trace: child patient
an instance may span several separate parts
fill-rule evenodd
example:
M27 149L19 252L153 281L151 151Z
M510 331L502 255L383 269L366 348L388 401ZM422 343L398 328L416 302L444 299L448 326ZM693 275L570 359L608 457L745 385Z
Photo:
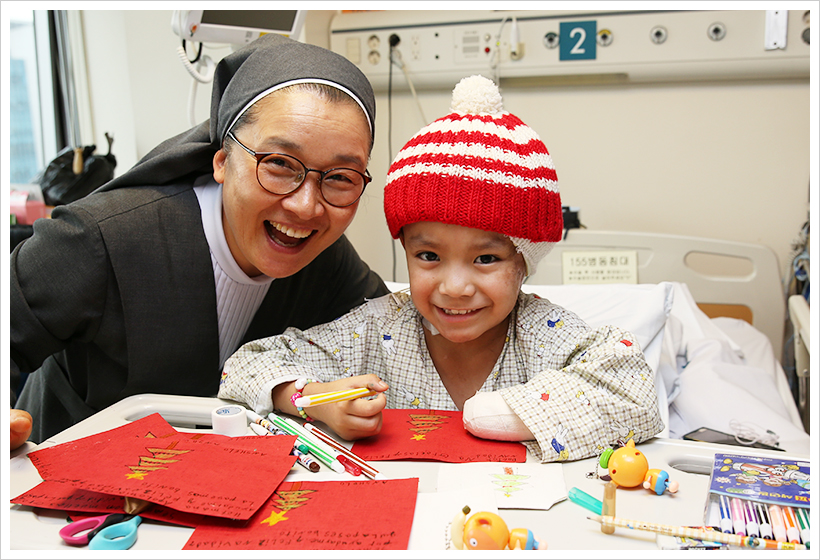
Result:
M391 236L400 239L406 254L411 289L372 300L334 321L305 331L290 328L281 335L244 344L226 363L218 397L246 403L262 415L274 410L322 421L348 441L379 433L383 408L463 410L465 428L481 438L522 441L542 462L590 457L617 441L624 426L637 443L664 429L657 406L653 375L633 335L616 327L591 328L572 312L520 289L524 280L562 236L562 208L552 158L536 133L515 116L503 110L501 96L493 82L479 75L463 79L454 89L450 114L421 129L399 152L389 170L384 193L384 208ZM376 396L297 410L292 401L296 396L369 386Z

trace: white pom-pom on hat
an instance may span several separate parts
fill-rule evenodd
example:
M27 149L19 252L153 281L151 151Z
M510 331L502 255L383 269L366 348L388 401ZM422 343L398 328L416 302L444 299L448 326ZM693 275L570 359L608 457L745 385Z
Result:
M480 75L474 75L462 79L455 87L452 94L451 111L463 114L500 114L503 110L502 98L495 83L489 79Z

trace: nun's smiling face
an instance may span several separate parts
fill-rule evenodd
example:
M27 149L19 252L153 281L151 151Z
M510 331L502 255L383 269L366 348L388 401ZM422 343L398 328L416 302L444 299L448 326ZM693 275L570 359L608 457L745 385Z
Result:
M223 225L228 246L237 263L248 276L253 277L262 274L276 278L288 277L299 271L341 236L354 218L359 202L343 208L333 207L325 201L321 193L318 173L309 173L301 187L287 195L273 195L261 187L256 176L256 159L228 138L226 144L214 157L214 179L223 185ZM365 172L370 148L370 133L367 120L362 110L354 103L331 102L311 92L292 90L275 92L257 103L257 116L249 124L233 129L237 140L255 152L275 152L295 157L310 169L326 170L343 167Z

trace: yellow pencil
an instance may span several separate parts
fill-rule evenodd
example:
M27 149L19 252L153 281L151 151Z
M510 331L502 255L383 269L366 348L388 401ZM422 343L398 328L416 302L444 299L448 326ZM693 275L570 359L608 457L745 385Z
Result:
M707 531L689 527L666 525L612 517L613 516L588 516L588 519L607 525L618 527L648 531L672 536L687 537L695 539L723 543L747 548L793 550L806 550L805 546L800 544L777 541L754 537L750 537L715 531Z
M351 389L343 391L338 391L319 394L305 395L294 400L294 405L301 408L342 401L351 400L362 397L373 395L377 393L366 387Z

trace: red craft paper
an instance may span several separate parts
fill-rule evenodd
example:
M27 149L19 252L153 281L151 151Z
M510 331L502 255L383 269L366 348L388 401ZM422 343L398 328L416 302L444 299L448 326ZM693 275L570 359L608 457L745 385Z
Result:
M75 440L37 450L27 455L44 480L60 476L64 465L73 465L80 461L85 460L100 449L104 448L112 441L127 438L162 437L179 433L159 414L155 413L148 416L112 429Z
M383 413L383 424L381 432L376 436L356 441L350 450L365 460L373 461L386 460L431 460L453 463L476 462L526 462L526 447L519 443L490 440L477 438L463 428L462 411L450 411L403 409L385 409Z
M418 478L413 479L315 482L307 481L282 483L267 503L245 524L218 519L207 519L197 527L183 549L188 550L218 549L321 550L407 550L418 488Z
M66 483L51 481L43 481L39 485L9 501L16 504L32 507L61 510L71 512L78 512L87 516L104 514L125 513L123 497L76 488ZM178 511L161 505L153 504L139 514L142 517L189 527L195 527L203 520L201 515Z
M250 437L230 438L225 436L208 434L193 435L175 432L156 437L153 432L146 433L145 426L157 427L156 418L143 423L139 420L103 434L74 442L60 453L50 448L28 454L43 479L62 482L78 488L108 494L138 498L185 512L246 520L261 507L288 473L295 460L290 451L295 440L293 436Z

